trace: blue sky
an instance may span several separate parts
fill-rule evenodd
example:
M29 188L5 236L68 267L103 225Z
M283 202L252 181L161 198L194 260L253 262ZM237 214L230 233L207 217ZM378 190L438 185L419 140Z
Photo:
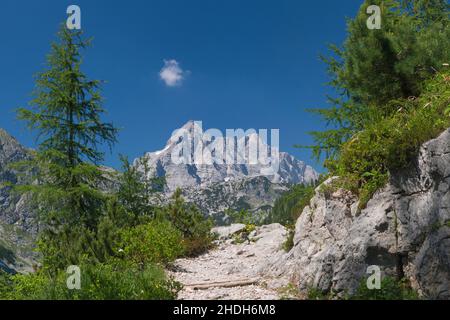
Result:
M307 113L305 108L326 106L326 95L331 90L324 84L328 81L325 67L318 57L320 53L327 53L327 43L341 43L345 38L345 18L354 16L363 0L336 1L332 0L313 1L287 0L238 0L216 1L211 0L173 1L162 0L96 1L74 1L48 0L32 1L2 0L0 6L1 49L0 54L0 126L15 136L26 146L34 146L33 137L15 117L14 109L20 106L27 106L33 86L33 74L43 69L46 55L60 23L66 20L66 8L72 4L80 5L82 12L82 28L88 36L94 37L93 47L86 52L83 70L92 78L107 80L103 92L108 119L121 129L119 140L112 153L106 155L106 164L117 167L119 163L117 153L123 153L133 159L146 151L155 151L163 148L172 131L191 119L203 121L204 128L230 128L280 129L280 150L288 152L320 169L320 165L311 159L309 150L297 150L293 145L312 143L308 131L322 129L324 124L316 117ZM159 75L165 61L174 68L178 66L170 61L175 60L182 71L182 82L170 87L178 79L167 77L169 86Z

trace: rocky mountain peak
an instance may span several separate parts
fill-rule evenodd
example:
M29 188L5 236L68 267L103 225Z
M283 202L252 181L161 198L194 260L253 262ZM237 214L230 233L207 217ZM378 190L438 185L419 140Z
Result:
M27 149L22 146L16 139L7 133L4 129L0 128L0 170L8 164L17 161L24 159L28 153Z
M265 140L256 132L242 132L231 138L224 133L220 137L218 130L205 130L201 122L190 120L178 130L176 130L163 149L159 151L146 153L144 159L151 169L151 175L166 176L168 189L172 191L179 187L192 187L205 186L215 183L251 177L266 176L271 182L288 184L309 183L318 180L318 173L311 167L287 153L281 152L275 147L270 147ZM242 159L249 160L249 150L251 142L258 146L257 152L258 162L244 161L235 161L230 163L229 150L233 150L233 160ZM266 160L271 161L278 155L278 171L274 174L266 174L268 165L259 161L266 152L268 156ZM199 154L203 161L208 153L216 159L207 164L196 162ZM134 160L135 165L139 167L142 163L142 158ZM181 164L178 158L186 159ZM241 144L244 148L238 149ZM177 158L175 162L174 154Z

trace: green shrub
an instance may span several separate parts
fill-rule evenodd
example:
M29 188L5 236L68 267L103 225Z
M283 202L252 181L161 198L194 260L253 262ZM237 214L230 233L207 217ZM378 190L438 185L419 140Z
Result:
M326 165L333 175L341 176L341 184L360 196L360 207L363 208L377 190L385 185L388 180L389 172L403 170L410 166L420 147L423 143L437 136L450 126L450 117L445 113L450 104L450 71L437 74L434 79L426 83L422 97L390 102L390 104L398 106L398 112L392 116L385 117L367 126L365 130L361 131L342 146L340 157L334 161L328 161Z
M296 221L302 212L305 207L309 205L311 199L314 195L315 185L308 185L298 184L300 185L295 185L288 191L275 201L274 206L265 220L264 223L268 224L273 223L279 223L285 226L292 226Z
M237 224L238 223L248 225L261 225L263 218L262 220L261 214L255 212L253 213L245 209L239 210L241 211L236 211L229 209L224 213L230 218L230 222L233 223Z
M95 230L86 228L82 226L64 226L59 228L58 233L51 229L42 230L39 236L38 249L43 256L42 263L46 268L50 269L54 272L64 269L69 265L77 265L82 260L88 263L94 264L99 263L106 263L111 257L115 255L113 244L118 240L121 229L115 223L115 221L106 216L100 219L98 226Z
M142 266L151 263L160 263L167 264L173 261L183 253L182 240L182 234L167 220L156 219L148 223L124 230L121 234L121 240L117 246L117 250L123 249L124 259Z
M347 293L342 296L337 296L335 292L325 292L317 288L312 287L307 291L307 300L329 300L333 299L352 300L415 300L419 299L418 293L414 291L406 280L397 281L395 278L389 277L384 277L381 282L380 289L373 289L371 290L367 288L367 278L361 280L360 284L355 294L351 295Z
M294 246L294 241L295 231L292 227L291 229L289 229L288 237L287 238L283 244L282 247L284 251L289 252Z
M9 290L4 295L1 299L16 300L40 300L48 298L52 295L50 288L50 280L42 273L27 274L29 275L21 274L17 274L10 277L9 284Z
M342 45L332 45L330 54L326 57L322 57L328 66L330 85L335 93L328 98L330 105L326 108L311 110L320 116L328 128L323 131L316 131L311 133L316 143L311 147L315 156L319 161L323 155L328 159L338 159L343 144L369 125L377 122L384 117L390 117L398 113L399 106L388 102L397 99L406 99L419 96L425 91L424 82L443 70L448 70L450 51L450 21L448 0L365 0L356 16L347 20L347 36ZM371 5L379 5L381 9L382 28L373 32L367 32L367 8Z
M104 265L90 266L82 270L82 289L80 292L74 291L69 292L68 298L88 300L146 300L175 299L177 294L180 289L180 285L171 279L167 279L164 270L154 265L148 264L142 269L127 265L123 266L118 266L111 264L102 264Z
M142 219L146 219L150 217L154 217L155 211L155 207L152 203L152 199L156 194L164 189L165 183L165 179L161 177L152 177L148 156L146 155L138 159L137 167L130 163L127 157L120 155L120 159L122 163L122 172L119 176L119 186L116 194L117 200L121 205L122 209L125 210L129 218L127 222L136 225L140 223Z
M6 299L11 287L12 283L11 275L8 274L0 269L0 300L5 299Z
M147 265L144 269L140 269L134 266L118 261L113 263L92 265L89 264L81 265L81 290L68 290L66 283L68 275L61 270L56 276L51 277L43 270L36 273L27 275L19 274L12 277L12 282L6 295L0 298L15 300L132 300L175 299L178 292L181 288L179 284L171 279L167 279L164 272L161 268L154 265Z
M381 282L381 285L380 289L373 289L371 290L367 288L367 279L362 280L359 287L357 291L350 299L357 300L418 300L418 294L411 288L406 280L398 281L391 277L384 277Z
M172 223L175 228L181 232L183 239L183 243L186 255L191 256L199 255L211 247L213 239L214 238L211 232L211 229L213 225L211 219L205 217L196 206L185 202L181 195L181 191L179 188L172 197L172 202L160 209L158 216L166 218Z
M280 300L299 300L303 297L302 296L298 288L295 284L291 283L286 284L288 285L282 287L277 290L280 297Z
M235 244L241 244L247 242L249 243L253 241L253 242L256 241L256 238L250 238L250 234L254 231L256 230L256 225L252 224L246 224L244 228L240 231L236 233L232 236L233 242Z
M310 300L330 300L330 296L332 296L328 293L325 293L321 290L317 288L310 288L307 293L307 299Z

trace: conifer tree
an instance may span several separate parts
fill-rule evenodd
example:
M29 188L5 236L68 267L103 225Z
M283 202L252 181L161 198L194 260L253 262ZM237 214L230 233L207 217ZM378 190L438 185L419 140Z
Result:
M83 242L77 247L89 252L89 242L82 237L96 231L98 222L104 211L106 197L100 188L106 174L99 166L104 155L98 148L104 143L111 147L116 141L117 129L110 123L103 122L101 117L104 112L100 91L101 81L88 79L81 69L82 60L81 53L91 42L82 38L82 31L66 29L63 25L58 34L59 40L51 45L51 51L47 58L47 69L36 76L36 86L30 108L19 108L18 118L25 121L29 129L37 132L38 147L31 163L24 164L35 168L36 183L23 187L23 191L30 191L34 196L35 202L46 229L42 236L44 258L53 259L52 263L56 263L62 256L75 257L68 260L75 260L82 252L69 252L74 241Z
M357 132L363 130L366 126L398 111L398 105L391 102L398 99L415 98L421 94L423 82L441 70L450 57L450 29L449 6L446 0L366 0L355 19L348 20L348 36L342 47L331 46L332 56L323 58L328 65L328 70L331 77L330 85L336 89L338 96L330 98L331 108L310 110L319 114L329 126L329 130L312 133L317 143L313 148L314 154L318 159L324 152L327 159L337 158L341 146ZM370 15L366 11L369 5L378 5L381 9L381 29L370 30L367 26L367 20Z
M154 217L155 211L155 202L160 201L158 192L163 190L165 185L165 177L154 177L149 166L149 160L147 156L143 156L137 161L136 165L131 164L126 156L121 156L122 166L122 172L119 178L119 183L120 185L117 194L118 201L128 215L133 216L134 224L139 223L141 217L145 219Z
M182 195L182 190L178 188L172 195L170 203L162 208L159 215L169 220L174 226L178 230L183 234L183 240L185 248L185 253L188 255L197 255L202 253L211 246L212 239L211 235L212 221L210 218L206 219L202 212L193 204L186 202Z

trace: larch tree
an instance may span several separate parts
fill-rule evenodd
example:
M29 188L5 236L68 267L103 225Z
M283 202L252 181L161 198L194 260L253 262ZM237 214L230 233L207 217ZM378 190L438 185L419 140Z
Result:
M45 261L55 264L76 260L84 252L70 252L74 242L79 242L90 233L96 232L97 225L106 205L106 195L101 189L107 173L99 166L105 155L100 149L103 143L111 147L116 141L117 129L110 123L102 122L103 111L100 90L101 81L89 79L81 70L82 60L82 50L89 46L90 40L83 39L81 30L69 30L63 25L58 34L58 41L51 44L51 51L47 58L47 69L36 76L36 86L30 108L18 108L18 118L25 121L29 129L37 132L38 147L32 161L24 165L35 167L35 183L21 188L32 193L45 229L41 236L41 244ZM89 244L86 240L77 250L89 252Z

